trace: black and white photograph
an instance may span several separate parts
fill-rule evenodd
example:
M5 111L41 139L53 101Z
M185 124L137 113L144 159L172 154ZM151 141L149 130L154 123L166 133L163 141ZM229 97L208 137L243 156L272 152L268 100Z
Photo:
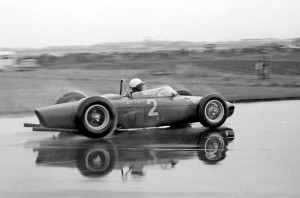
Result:
M300 198L300 1L294 0L0 0L0 197L7 198L77 197L138 198L192 198L196 197L231 198L249 197L258 198Z

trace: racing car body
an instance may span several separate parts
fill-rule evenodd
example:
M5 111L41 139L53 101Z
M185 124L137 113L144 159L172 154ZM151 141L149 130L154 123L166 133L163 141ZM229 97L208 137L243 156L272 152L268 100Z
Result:
M176 91L168 85L162 86L131 94L127 88L125 80L121 80L120 89L120 94L107 94L91 97L87 97L80 93L68 93L61 97L57 102L57 104L36 109L35 112L39 120L42 127L48 128L71 129L77 129L86 136L93 138L100 138L106 136L117 128L129 129L130 128L139 128L165 126L169 125L173 126L188 123L199 122L204 126L210 128L216 128L222 125L226 119L232 115L234 111L234 106L223 99L223 97L217 94L211 94L203 97L197 96L193 96L185 91Z

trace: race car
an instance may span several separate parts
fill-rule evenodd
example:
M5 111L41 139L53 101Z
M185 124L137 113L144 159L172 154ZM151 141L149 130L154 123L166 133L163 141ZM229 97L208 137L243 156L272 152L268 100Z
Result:
M165 126L176 126L195 122L199 122L205 127L214 129L222 125L233 113L235 107L224 99L220 94L210 94L202 97L198 96L194 96L189 92L185 90L180 90L176 91L167 85L151 88L143 91L132 93L130 92L124 79L120 81L120 90L119 94L107 94L89 97L79 92L71 92L64 95L56 101L55 105L39 108L34 111L40 121L40 125L29 125L41 130L58 131L75 130L90 138L101 138L106 136L111 133L116 129L122 129L141 128Z

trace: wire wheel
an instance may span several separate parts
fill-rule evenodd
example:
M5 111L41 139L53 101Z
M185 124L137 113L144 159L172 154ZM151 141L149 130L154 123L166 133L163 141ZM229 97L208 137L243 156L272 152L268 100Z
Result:
M206 104L204 112L205 112L205 115L208 121L212 123L217 123L221 121L224 115L224 107L222 103L220 101L216 100L211 100Z
M109 113L107 109L102 105L98 104L94 104L96 105L91 105L86 111L84 117L85 122L88 128L89 128L95 131L101 130L105 128L108 125L109 121Z
M199 103L199 120L202 125L209 128L214 129L220 126L226 121L228 109L227 108L226 102L223 98L223 97L217 94L209 94L211 95L207 95L202 98L201 99Z

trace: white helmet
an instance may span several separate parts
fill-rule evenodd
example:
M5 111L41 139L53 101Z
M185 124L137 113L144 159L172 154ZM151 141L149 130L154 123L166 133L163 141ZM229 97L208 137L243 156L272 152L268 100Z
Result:
M132 89L136 89L140 90L141 86L145 84L146 83L141 80L142 79L137 78L133 78L129 83L129 87Z

